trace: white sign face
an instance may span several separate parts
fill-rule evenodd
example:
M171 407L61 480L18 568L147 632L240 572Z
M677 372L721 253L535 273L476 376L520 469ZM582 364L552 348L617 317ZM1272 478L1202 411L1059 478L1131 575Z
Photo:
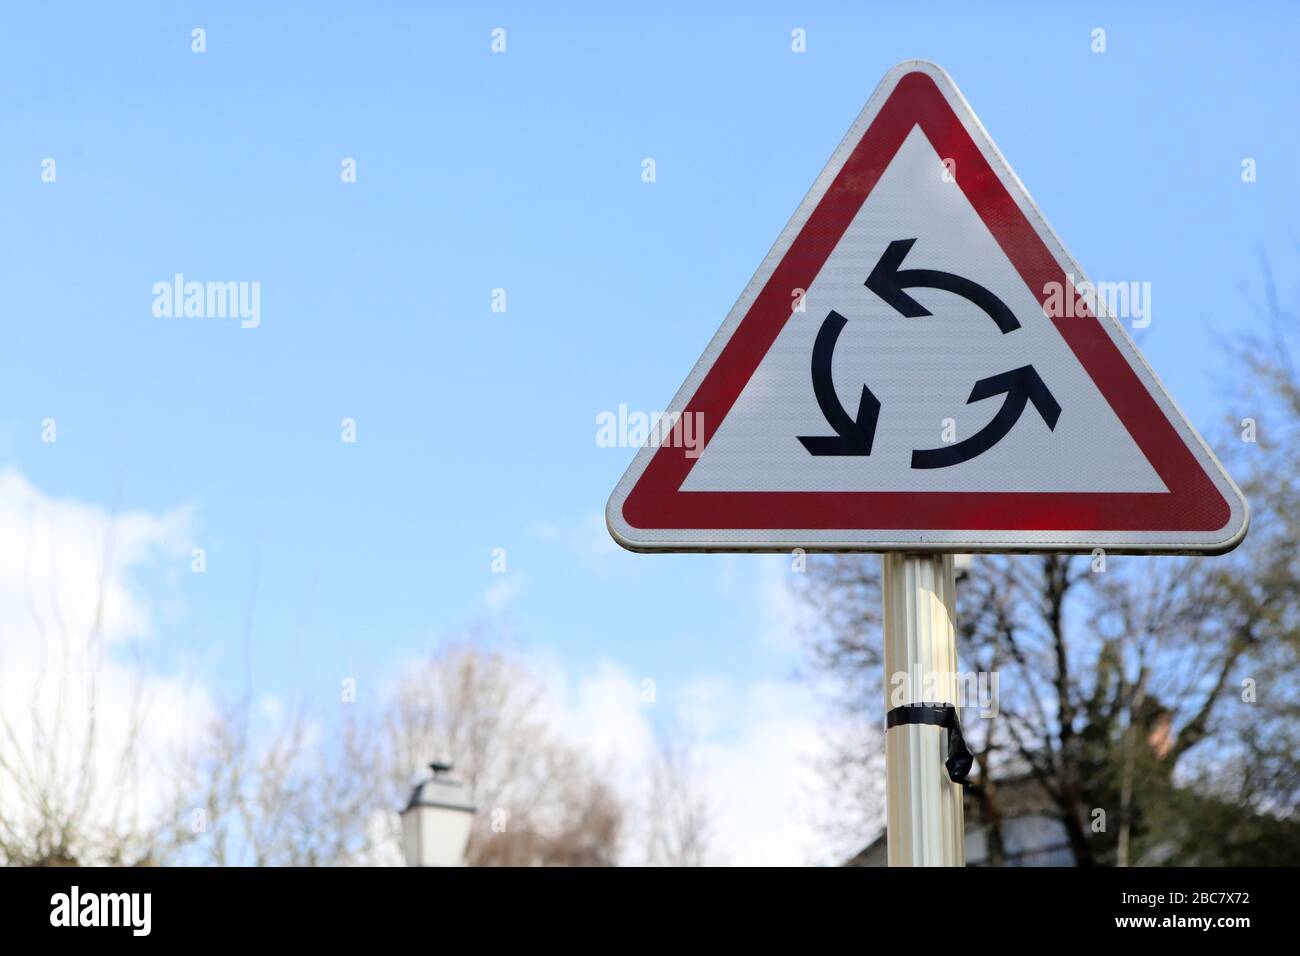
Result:
M610 499L606 517L613 537L634 550L1090 550L1218 552L1235 546L1245 534L1248 510L1239 492L1164 390L1108 307L1108 299L1134 306L1128 286L1097 291L1060 243L946 74L933 64L912 62L891 71L848 134L671 404L660 429L640 452Z

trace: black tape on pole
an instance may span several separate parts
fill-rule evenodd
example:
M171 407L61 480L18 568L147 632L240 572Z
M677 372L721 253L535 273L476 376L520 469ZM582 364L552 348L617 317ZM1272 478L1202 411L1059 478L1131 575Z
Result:
M908 724L922 724L944 727L948 732L948 756L945 764L950 780L966 788L974 786L967 778L973 766L973 755L965 741L961 729L957 709L954 705L946 703L917 703L896 707L887 712L886 719L887 729Z

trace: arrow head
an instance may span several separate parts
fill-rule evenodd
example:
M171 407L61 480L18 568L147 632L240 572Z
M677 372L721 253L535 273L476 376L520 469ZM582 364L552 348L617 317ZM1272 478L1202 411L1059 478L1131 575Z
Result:
M1027 402L1032 403L1049 428L1053 431L1061 413L1061 407L1031 364L976 381L968 400L968 404L1006 393L1009 402L1016 401L1023 405Z
M969 279L952 273L927 269L900 269L903 261L917 239L891 241L864 284L884 301L905 317L910 318L930 316L931 312L902 290L912 288L929 288L943 290L966 299L992 318L1002 333L1006 334L1019 328L1020 324L1011 309L992 291Z
M903 261L917 239L891 241L865 282L866 287L906 318L926 317L933 314L903 290L902 280L898 274Z
M831 436L799 436L799 440L812 456L867 456L871 454L881 406L879 401L865 384L862 389L856 418L838 434Z

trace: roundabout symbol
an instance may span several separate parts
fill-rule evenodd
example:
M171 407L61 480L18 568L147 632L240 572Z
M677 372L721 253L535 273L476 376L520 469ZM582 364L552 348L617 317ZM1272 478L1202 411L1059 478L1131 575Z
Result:
M960 442L936 448L912 450L912 469L935 469L960 464L988 451L1010 432L1030 403L1053 431L1061 413L1061 407L1031 364L976 381L966 404L1005 394L1003 405L984 428ZM832 378L833 351L847 320L833 309L825 318L815 340L811 360L812 385L818 406L835 434L831 436L799 436L799 440L812 456L870 456L882 405L867 385L863 385L856 416L850 416L839 400ZM899 268L917 239L892 240L863 284L907 319L933 315L904 290L915 288L936 288L965 298L986 313L1004 335L1020 328L1020 323L1007 305L990 290L965 277L937 270Z

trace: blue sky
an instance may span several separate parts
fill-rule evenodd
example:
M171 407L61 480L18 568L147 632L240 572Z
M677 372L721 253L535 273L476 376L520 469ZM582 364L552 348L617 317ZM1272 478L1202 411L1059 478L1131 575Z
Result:
M1197 427L1209 433L1234 411L1220 400L1218 340L1255 325L1242 284L1258 290L1262 254L1294 302L1300 197L1296 10L1289 5L973 4L748 4L725 8L489 5L410 4L139 4L129 14L97 4L28 5L5 12L0 37L4 133L0 159L0 252L7 302L0 396L0 466L16 469L46 495L126 510L191 509L190 538L207 550L208 573L190 574L188 550L139 585L156 603L153 667L194 666L215 686L241 686L244 625L255 580L251 672L258 693L287 694L373 676L476 621L508 626L518 641L581 675L607 662L655 680L666 704L691 680L785 681L799 654L772 626L770 557L625 555L607 541L599 514L633 450L596 446L596 415L608 409L663 409L880 78L897 61L922 56L947 68L1059 234L1093 279L1151 281L1154 321L1139 337L1143 352ZM261 282L261 325L153 316L151 286L180 272L190 279ZM357 420L357 443L340 442L340 419ZM506 548L507 575L491 573L491 550ZM207 53L191 53L191 28L207 30ZM791 29L807 30L807 53L791 53ZM357 183L340 182L343 158L356 158ZM1257 160L1258 182L1241 182L1242 158ZM506 29L507 53L490 52L494 27ZM42 443L40 422L56 419L58 442ZM491 311L492 289L507 289L507 312ZM40 182L45 157L57 160L57 182ZM640 181L644 157L656 160L657 182ZM1107 30L1106 53L1091 52L1095 27Z

